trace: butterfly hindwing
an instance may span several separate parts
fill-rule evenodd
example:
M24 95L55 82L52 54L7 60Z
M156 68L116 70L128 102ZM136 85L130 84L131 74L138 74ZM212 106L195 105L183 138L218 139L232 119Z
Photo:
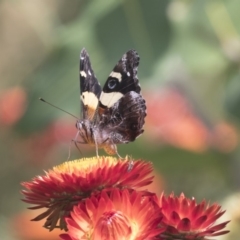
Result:
M116 144L121 143L127 143L135 140L139 135L143 133L143 126L145 122L144 120L146 115L146 106L145 101L140 94L133 91L130 91L124 95L121 99L105 112L105 118L103 124L108 126L107 130L112 137L112 143Z
M124 97L120 100L119 105L120 113L122 117L122 120L119 125L115 130L117 134L121 134L122 138L122 142L126 143L129 142L134 141L138 136L142 134L144 130L142 129L145 122L144 120L146 116L146 105L145 101L141 95L133 91L126 93Z
M102 90L100 85L98 81L95 76L94 72L92 69L91 64L88 53L85 49L82 49L81 53L80 54L80 64L79 68L80 80L80 97L82 104L82 118L85 119L93 120L97 110L99 102L99 98Z

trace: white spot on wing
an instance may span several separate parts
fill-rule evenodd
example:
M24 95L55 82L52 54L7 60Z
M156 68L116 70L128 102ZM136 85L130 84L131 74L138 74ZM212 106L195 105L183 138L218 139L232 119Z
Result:
M86 91L87 92L83 92L80 98L81 98L82 101L84 105L90 107L88 108L96 109L98 105L98 101L99 102L97 97L94 93Z
M102 92L100 96L100 100L103 105L108 107L109 108L113 106L119 99L123 97L123 94L119 92L114 92L108 93Z
M80 75L83 77L87 77L86 72L84 71L80 71Z
M127 58L127 54L125 53L122 58L123 63L124 62L128 59L125 58Z
M92 75L90 71L91 70L88 70L88 74L91 76Z
M129 76L131 76L130 72L127 72L127 76L131 77Z
M119 83L120 82L122 81L122 77L121 73L115 72L111 72L109 76L114 78L118 79Z

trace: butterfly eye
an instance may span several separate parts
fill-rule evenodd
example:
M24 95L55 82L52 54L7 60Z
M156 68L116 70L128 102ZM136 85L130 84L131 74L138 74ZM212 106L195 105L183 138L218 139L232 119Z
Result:
M114 79L110 79L108 83L108 88L110 89L114 89L116 86L118 82L118 80Z

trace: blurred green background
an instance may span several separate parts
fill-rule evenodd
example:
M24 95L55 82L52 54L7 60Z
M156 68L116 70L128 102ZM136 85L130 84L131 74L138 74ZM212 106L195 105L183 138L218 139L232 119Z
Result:
M29 211L24 212L28 205L21 202L20 182L29 180L37 174L67 160L70 141L76 134L74 118L39 101L39 96L79 117L80 115L78 68L80 51L84 46L89 53L94 71L102 85L116 63L127 50L136 49L141 57L138 75L142 88L142 93L147 102L148 115L146 119L145 132L137 141L117 147L121 156L130 155L136 159L140 158L152 161L159 179L157 191L173 192L178 195L183 191L187 197L194 197L199 201L205 198L209 202L219 201L227 211L226 217L234 222L228 227L233 233L219 239L235 240L240 238L240 208L239 187L240 183L239 138L240 104L240 17L239 13L240 2L236 0L223 1L219 0L172 1L144 0L119 1L53 0L1 0L0 5L0 147L1 160L0 175L0 231L1 239L13 240L18 239L56 239L48 236L47 230L35 230L36 222L27 222L36 215L25 216ZM82 155L72 146L71 151L71 159L96 155L94 148L86 148L81 145ZM23 224L24 216L27 220ZM35 235L30 231L34 229Z

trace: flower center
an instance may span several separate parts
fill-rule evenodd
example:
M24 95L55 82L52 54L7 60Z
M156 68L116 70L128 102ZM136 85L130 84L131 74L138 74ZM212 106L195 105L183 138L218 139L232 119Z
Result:
M90 158L86 158L78 159L71 161L67 161L61 164L56 166L53 168L54 172L63 173L70 173L70 174L77 171L86 172L90 172L95 168L97 168L106 165L106 164L109 165L115 164L117 161L117 159L113 157L103 157L101 158L94 157Z
M110 211L102 214L102 215L98 220L95 227L94 232L94 238L92 239L107 239L111 240L116 239L130 239L130 237L132 232L131 225L128 219L122 212L118 211Z

